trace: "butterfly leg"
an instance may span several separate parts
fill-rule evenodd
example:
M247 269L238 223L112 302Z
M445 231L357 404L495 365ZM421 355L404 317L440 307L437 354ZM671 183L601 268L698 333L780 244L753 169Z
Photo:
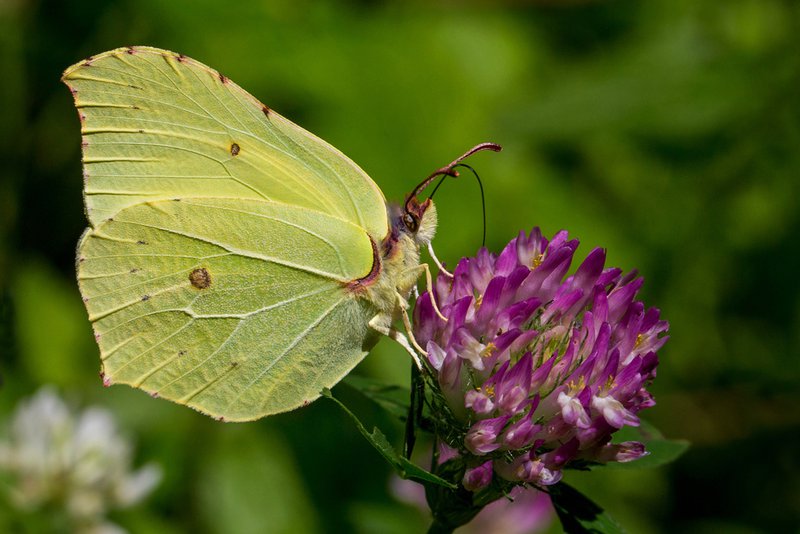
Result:
M426 284L426 288L430 296L430 299L435 312L439 318L446 322L449 320L442 314L437 304L434 293L432 275L428 264L423 263L410 269L405 272L412 272L416 270L422 270L425 272ZM405 299L400 299L405 303Z
M368 326L379 333L392 339L401 345L411 356L418 368L422 369L422 363L419 357L419 353L414 349L406 336L401 332L397 330L390 325L390 321L386 315L378 314L368 322Z
M408 313L408 302L404 299L400 293L396 293L398 300L402 318L410 343L421 354L427 356L427 352L419 345L415 338Z
M440 272L444 273L447 277L453 278L453 274L448 271L439 260L435 253L431 242L429 241L427 245L428 251L430 255L437 267Z

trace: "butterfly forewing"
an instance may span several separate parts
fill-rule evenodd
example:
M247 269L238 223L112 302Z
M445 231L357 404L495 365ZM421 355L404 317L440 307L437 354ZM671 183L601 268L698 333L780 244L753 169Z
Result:
M82 121L86 206L92 225L112 216L119 210L142 201L189 196L266 199L314 209L357 224L379 240L388 233L384 197L373 181L355 164L338 150L277 114L218 72L183 55L146 47L132 47L106 52L68 68L63 78L72 91Z

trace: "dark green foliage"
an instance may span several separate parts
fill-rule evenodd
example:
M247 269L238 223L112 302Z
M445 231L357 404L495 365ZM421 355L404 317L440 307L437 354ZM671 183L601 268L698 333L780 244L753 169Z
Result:
M574 488L563 482L552 487L549 492L555 509L561 521L565 532L569 534L624 534L624 530L598 505Z

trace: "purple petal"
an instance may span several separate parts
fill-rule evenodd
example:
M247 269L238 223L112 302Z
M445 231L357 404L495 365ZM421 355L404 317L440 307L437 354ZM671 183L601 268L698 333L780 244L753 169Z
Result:
M490 413L494 408L494 402L481 390L468 390L465 395L465 407L473 410L476 414L483 415Z
M428 361L433 367L437 371L441 370L445 357L446 353L439 345L432 341L429 341L426 345L426 349Z
M553 317L570 316L569 311L575 304L582 300L583 294L582 290L578 289L561 292L556 296L550 304L546 306L546 310L542 316L542 322L545 323L549 322Z
M616 444L610 444L603 447L597 455L597 460L603 462L615 461L622 463L633 461L649 454L645 449L644 444L634 441L627 441Z
M560 468L566 465L570 461L575 458L579 450L580 444L578 438L573 438L568 441L553 451L552 451L541 456L546 465L551 468Z
M617 281L622 271L618 268L609 268L604 270L597 280L596 285L603 287L605 287Z
M443 340L449 340L457 330L463 326L468 311L472 303L472 296L468 296L460 299L453 304L451 308L447 312L448 322L442 334Z
M468 469L465 472L462 483L465 489L473 492L487 486L491 483L493 471L492 464L493 462L490 460L476 467Z
M460 369L463 361L451 347L446 352L439 375L439 381L442 386L446 388L453 388L458 385L460 385Z
M557 401L561 409L561 414L565 422L580 428L586 428L590 426L591 422L589 416L580 400L577 397L569 395L562 390L557 397Z
M464 443L467 449L474 454L479 456L495 450L499 448L501 444L497 442L497 438L510 417L508 416L503 416L495 418L482 420L476 423L472 426L465 436Z
M509 450L520 449L532 443L535 435L541 430L541 426L534 424L531 416L526 416L509 426L503 434L502 439L504 448Z
M524 232L520 232L519 236L515 239L518 259L519 264L523 265L529 268L533 268L535 260L539 257L547 246L547 240L543 238L539 228L536 227L531 230L530 236L526 237Z
M431 302L430 294L426 292L421 295L417 300L413 315L414 323L414 335L419 344L425 346L433 337L435 332L439 326L439 319L436 315Z
M559 358L558 352L557 351L533 372L531 379L531 391L538 391L543 386L550 375L554 365ZM563 361L562 357L561 361Z
M480 325L486 325L492 317L498 313L497 306L506 280L504 277L498 276L491 280L482 296L481 304L476 315L476 322Z
M608 295L609 319L610 322L618 322L626 312L636 294L643 283L643 278L638 278L632 282L621 287L615 289Z
M601 248L594 248L588 255L584 261L577 270L572 281L572 287L576 289L581 289L584 293L589 294L596 283L603 270L606 256L605 250Z
M515 328L520 328L525 322L529 320L539 307L541 302L536 298L532 298L512 304L496 315L490 325L491 330L498 330L502 332Z
M591 407L601 414L607 423L613 427L618 429L625 425L634 426L639 426L639 420L637 416L625 408L618 400L610 396L593 396L591 403Z
M516 250L516 244L513 240L503 250L497 260L495 266L495 272L496 276L502 276L504 277L511 273L518 264L518 260Z

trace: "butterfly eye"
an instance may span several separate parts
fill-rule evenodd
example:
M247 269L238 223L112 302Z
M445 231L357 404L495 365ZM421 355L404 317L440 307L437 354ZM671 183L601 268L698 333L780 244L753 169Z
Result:
M403 222L407 229L411 232L416 232L418 228L418 224L419 222L417 217L410 213L406 212L403 217Z

